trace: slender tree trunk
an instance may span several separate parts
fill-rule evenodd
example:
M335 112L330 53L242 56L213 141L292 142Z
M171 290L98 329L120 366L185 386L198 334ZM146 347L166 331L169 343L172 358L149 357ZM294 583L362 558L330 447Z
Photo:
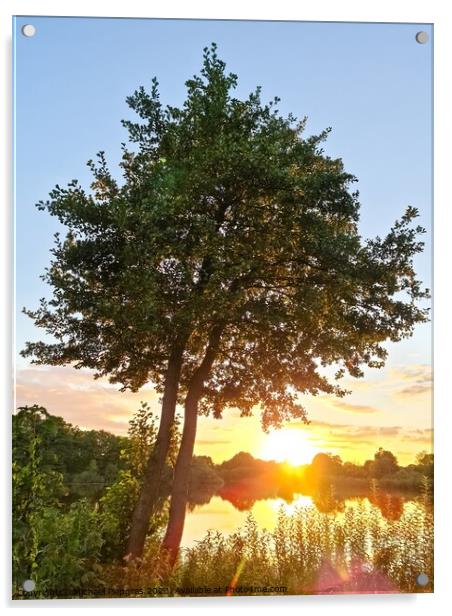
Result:
M183 353L185 344L179 341L175 346L169 358L162 401L161 418L155 446L146 466L139 499L134 510L126 554L125 558L129 561L142 555L150 518L155 508L159 495L159 490L170 443L171 430L174 420L177 396L181 370Z
M174 566L177 558L182 537L188 500L188 494L191 465L196 435L198 410L199 401L202 396L204 384L208 377L218 351L218 347L224 327L224 325L217 324L212 330L204 358L194 373L190 381L184 405L184 422L182 438L176 464L172 490L168 524L161 548L162 555L170 568Z
M189 335L177 341L170 356L166 373L160 424L155 447L151 455L146 468L139 499L134 511L126 554L124 558L129 561L142 555L150 518L157 501L163 471L170 443L171 428L173 424L184 351ZM212 266L211 259L208 255L204 257L200 271L199 280L194 290L202 295L212 273ZM228 206L224 203L216 215L217 230L221 227ZM218 339L222 336L220 331Z
M174 476L169 517L166 533L162 545L162 552L169 567L172 568L177 558L179 548L183 533L188 495L190 473L190 469L193 453L196 434L197 422L198 399L193 398L185 403L184 428Z

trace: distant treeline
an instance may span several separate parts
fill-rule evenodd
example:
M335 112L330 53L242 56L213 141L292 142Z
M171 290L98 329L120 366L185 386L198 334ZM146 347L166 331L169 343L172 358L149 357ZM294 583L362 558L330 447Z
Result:
M287 495L288 499L295 493L312 493L328 484L334 485L339 491L352 493L368 488L372 479L376 479L381 487L412 491L417 491L425 488L425 478L429 479L429 487L433 485L433 455L422 451L416 457L416 462L402 467L392 452L379 448L372 459L361 465L342 461L339 456L320 452L313 459L311 464L295 467L282 463L257 459L247 452L240 452L221 464L215 464L209 456L195 456L192 464L190 488L192 504L200 504L216 493L237 505L239 509L247 508L247 500ZM135 417L131 423L132 432L127 436L118 436L103 430L82 430L59 417L50 414L41 407L22 407L13 418L14 442L14 464L25 467L30 451L30 439L37 436L41 467L60 474L64 488L61 499L70 503L82 497L96 498L117 480L120 473L127 470L130 450L137 446L138 451L133 457L146 457L145 453L155 435L154 419L149 409L145 408L146 417ZM169 464L163 494L170 491L172 471ZM30 420L33 426L30 430Z

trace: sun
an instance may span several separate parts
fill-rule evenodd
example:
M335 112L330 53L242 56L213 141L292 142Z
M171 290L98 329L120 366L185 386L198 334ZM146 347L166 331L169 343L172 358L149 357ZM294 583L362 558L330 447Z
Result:
M318 451L303 431L299 429L284 428L284 429L273 431L266 436L260 452L260 458L267 460L274 460L278 462L286 462L293 466L297 466L310 463L315 455Z

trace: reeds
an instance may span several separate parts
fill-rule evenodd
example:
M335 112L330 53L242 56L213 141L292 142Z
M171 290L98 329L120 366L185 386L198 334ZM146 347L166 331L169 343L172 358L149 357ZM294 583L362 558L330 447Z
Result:
M209 589L208 594L262 594L262 588L277 589L272 594L282 593L293 594L361 592L428 592L433 590L433 509L422 502L406 502L400 516L384 517L379 508L365 499L349 502L342 512L322 513L313 506L299 506L290 514L283 505L279 508L276 527L271 531L260 529L251 512L244 527L229 535L211 531L193 547L183 550L176 568L170 576L160 575L155 566L155 543L150 544L148 553L140 567L134 566L123 580L128 579L129 588L143 586L144 580L167 587L169 595L188 594L207 594L203 591L195 592L200 588ZM418 584L418 577L422 572L429 580L425 585Z

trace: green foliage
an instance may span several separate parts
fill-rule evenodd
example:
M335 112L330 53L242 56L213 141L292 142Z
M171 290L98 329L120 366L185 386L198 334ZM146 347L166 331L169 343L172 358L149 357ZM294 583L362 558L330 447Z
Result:
M131 420L127 438L115 436L103 431L80 431L37 405L20 408L13 418L13 578L14 592L19 592L24 579L33 579L37 584L38 594L60 589L72 591L82 588L93 588L100 583L100 561L121 558L128 535L132 513L138 498L144 466L155 441L155 417L147 404L143 403ZM169 490L169 467L162 490L160 509L150 522L150 532L154 532L164 523L166 514L165 498ZM171 453L173 457L178 444L177 421L172 438Z
M88 469L94 462L105 485L109 485L115 477L121 466L119 454L125 443L124 437L118 436L103 430L83 430L65 423L64 429L57 435L60 446L56 451L58 458L63 466L68 483L71 483L73 476Z
M54 423L49 420L49 415L44 408L35 405L31 407L22 407L13 419L13 430L12 451L13 465L12 469L13 491L12 501L13 511L12 537L13 543L13 578L15 586L32 576L36 566L36 560L40 545L39 523L44 510L49 507L56 507L65 490L62 481L62 474L53 469L54 453L42 447L42 442L46 435L53 433Z
M189 501L192 505L197 504L202 504L210 501L212 494L216 494L224 485L224 481L216 470L215 466L210 457L206 456L195 456L192 461L190 470L189 491Z
M122 453L128 467L134 476L138 479L142 478L149 455L155 443L157 432L156 419L148 403L142 402L139 409L129 421L128 438L126 446Z
M409 206L384 236L364 241L359 232L359 194L351 190L356 178L345 170L341 159L329 158L321 148L329 130L315 136L305 136L306 121L278 113L278 98L264 105L259 87L242 101L233 95L239 78L225 70L214 43L204 50L201 72L186 82L186 98L181 107L162 106L155 78L149 93L142 86L127 100L139 121L124 121L131 146L123 146L122 181L115 181L102 151L88 164L94 177L88 192L74 179L64 188L57 186L38 206L65 225L64 237L56 234L51 263L43 276L54 294L27 314L56 341L28 343L22 353L36 363L85 367L134 392L151 380L160 392L164 389L169 359L176 348L183 356L181 378L170 393L182 401L208 347L210 352L209 370L199 383L199 412L219 418L228 406L248 415L259 404L264 430L294 418L306 420L306 411L298 401L303 394L347 394L338 382L346 373L357 378L363 376L363 367L382 368L387 357L384 341L396 342L411 334L416 324L427 320L428 310L418 306L429 295L415 275L413 259L423 248L421 227L414 224L418 211ZM65 459L67 429L63 429L62 451L55 458L67 483L91 485L90 498L98 498L94 486L102 475L113 482L103 496L101 512L111 537L100 548L114 555L127 531L127 519L116 519L114 511L131 512L156 430L148 409L141 408L115 476L114 449L106 439L105 467L93 456ZM19 487L29 483L38 495L43 483L58 479L46 470L46 452L39 459L32 449L46 437L42 433L24 454L30 471L17 470ZM368 476L383 477L398 471L397 463L383 451L364 469ZM172 466L179 435L174 427L169 461ZM26 511L26 528L34 528L34 512ZM335 379L325 378L323 367L334 366ZM38 545L36 535L28 559L31 564ZM70 434L69 441L84 441L89 436ZM76 498L88 492L77 487ZM208 346L215 333L216 345Z
M321 453L317 453L314 457L311 463L311 469L314 475L321 476L326 476L330 477L341 473L342 469L342 461L339 456L335 456L331 454Z
M120 472L116 481L113 485L108 487L99 502L101 518L105 536L105 544L103 548L103 554L107 559L112 558L120 558L124 552L124 547L126 543L130 528L131 518L135 506L139 496L140 483L136 476L134 476L131 470L125 470Z
M146 465L155 444L157 433L157 418L147 402L142 402L139 408L129 422L128 438L121 453L121 457L125 464L127 469L120 471L114 484L108 487L99 502L101 521L104 532L105 542L103 548L103 557L109 559L122 557L125 551L134 509L138 500ZM167 520L167 498L169 493L175 459L180 440L179 429L180 419L176 416L172 429L166 469L160 488L160 495L156 510L149 523L149 535L155 534Z
M32 443L39 449L40 468L61 474L65 487L64 491L68 501L89 494L98 494L104 486L111 484L121 466L120 452L126 443L125 439L102 430L81 430L64 421L63 418L52 415L37 405L21 407L13 417L13 432L14 462L22 468L27 468L29 461L29 453ZM91 488L87 485L93 481Z
M142 402L138 410L129 422L128 438L121 452L121 457L126 465L126 469L120 471L115 482L105 490L104 494L99 501L101 518L106 540L103 549L103 556L107 558L120 558L123 553L129 533L132 515L139 496L141 483L147 460L154 445L157 431L156 426L156 419L148 404Z
M98 471L97 461L94 458L89 464L87 469L77 474L73 475L71 485L73 493L81 497L94 497L99 495L104 489L104 478Z
M104 541L98 513L87 500L80 500L70 506L69 510L64 513L54 508L45 508L37 521L37 533L39 537L39 551L34 562L32 579L36 582L36 590L39 596L45 597L49 594L63 590L67 592L85 588L90 589L98 587L101 582L101 568L99 564L101 549Z

